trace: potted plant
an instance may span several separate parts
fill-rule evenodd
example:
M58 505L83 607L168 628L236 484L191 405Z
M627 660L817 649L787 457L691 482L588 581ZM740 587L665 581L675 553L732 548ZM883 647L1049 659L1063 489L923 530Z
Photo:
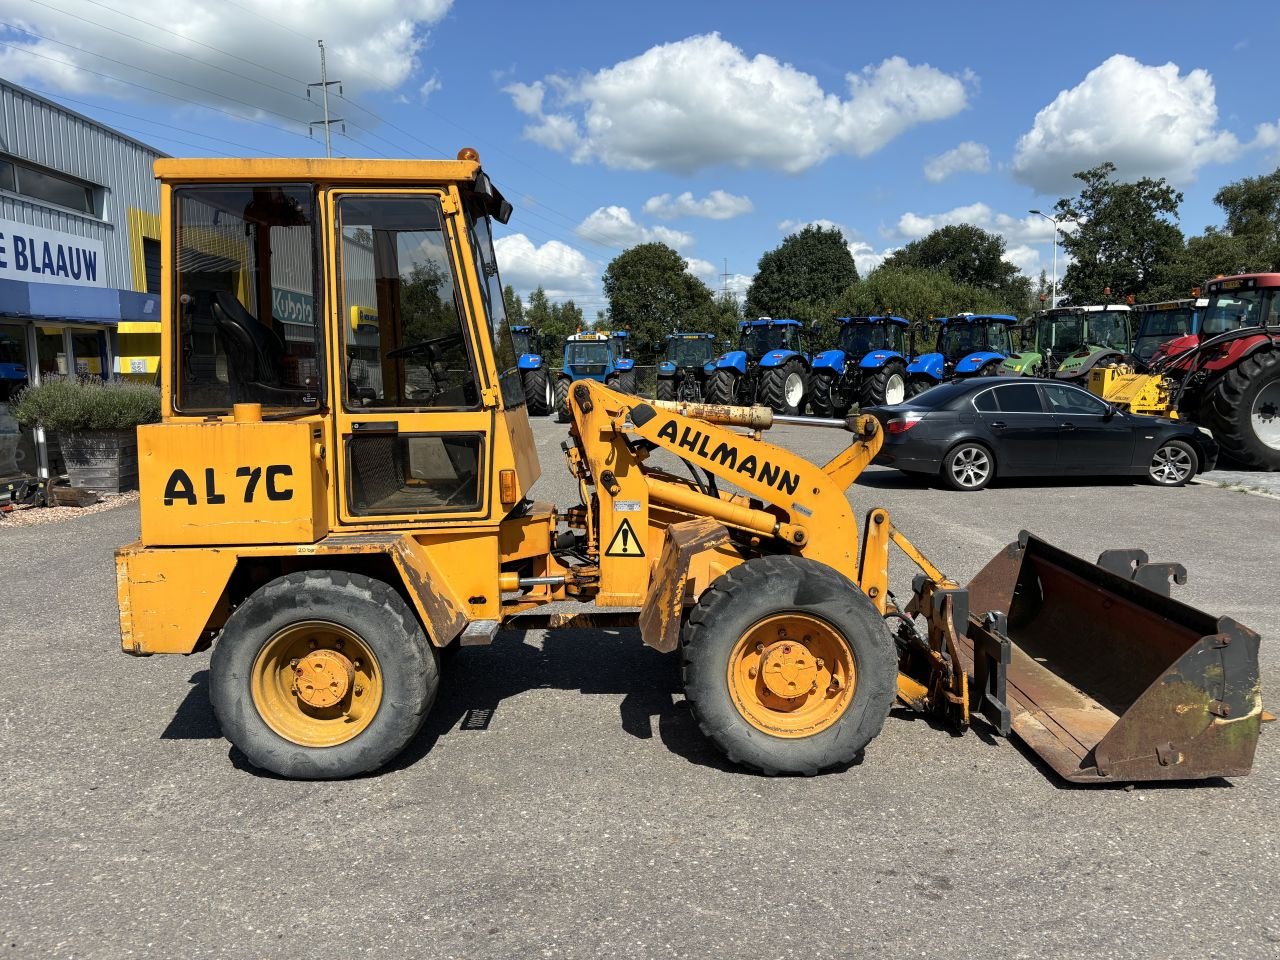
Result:
M106 493L117 493L136 488L138 475L136 426L160 420L160 396L158 387L119 379L106 381L93 377L77 378L51 377L22 391L13 404L14 417L25 427L41 426L47 432L56 431L71 486Z

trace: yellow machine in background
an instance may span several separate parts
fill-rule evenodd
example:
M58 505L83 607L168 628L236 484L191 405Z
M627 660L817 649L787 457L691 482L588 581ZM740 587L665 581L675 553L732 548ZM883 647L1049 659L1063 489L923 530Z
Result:
M1177 381L1156 374L1138 373L1128 364L1095 367L1089 372L1088 387L1091 392L1126 412L1177 419L1176 398L1178 387Z
M1256 634L1227 619L1217 620L1167 597L1180 568L1113 551L1090 565L1024 533L964 589L921 554L879 507L858 523L845 493L881 447L880 425L870 416L821 424L852 431L851 443L819 467L762 438L775 419L768 409L645 401L585 379L571 385L565 456L581 500L566 509L528 497L539 471L489 227L512 210L467 149L454 161L276 160L158 160L164 228L162 423L139 429L142 538L116 554L123 650L134 655L212 650L210 693L222 730L254 764L292 778L344 777L380 768L417 732L439 686L439 650L491 642L500 628L632 625L658 651L680 650L685 691L703 731L735 762L768 773L814 773L852 761L878 733L895 700L963 730L976 715L998 733L1019 735L1065 777L1086 782L1237 775L1249 771L1260 722ZM277 290L308 291L317 311L310 337L281 326L268 306ZM889 591L889 555L895 546L920 570L901 605ZM551 606L566 599L594 605L586 614Z

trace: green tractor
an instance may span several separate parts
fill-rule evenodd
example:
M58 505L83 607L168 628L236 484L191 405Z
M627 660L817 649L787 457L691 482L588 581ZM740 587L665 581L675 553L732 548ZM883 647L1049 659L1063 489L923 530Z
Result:
M1131 352L1133 332L1130 307L1126 303L1053 308L1037 314L1030 322L1031 346L1011 355L1002 363L1001 373L1005 374L1049 377L1066 380L1087 380L1089 371L1105 359L1123 357Z

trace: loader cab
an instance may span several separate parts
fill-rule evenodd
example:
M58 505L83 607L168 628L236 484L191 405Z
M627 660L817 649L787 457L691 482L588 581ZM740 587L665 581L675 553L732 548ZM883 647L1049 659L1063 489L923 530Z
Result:
M161 160L156 163L165 213L173 219L166 259L163 428L193 422L210 428L178 468L187 477L208 477L209 496L192 480L192 496L175 498L169 481L163 501L183 533L167 522L151 529L164 539L217 536L216 512L240 486L236 538L259 543L309 530L314 538L334 529L502 518L538 477L530 435L515 347L507 319L489 224L509 217L511 208L480 168L472 152L455 161L257 161ZM230 435L272 437L253 449L280 462L236 465L219 459L239 455ZM248 504L269 501L295 525L273 532ZM274 487L249 490L249 476L264 477L274 469ZM144 539L152 491L143 475Z

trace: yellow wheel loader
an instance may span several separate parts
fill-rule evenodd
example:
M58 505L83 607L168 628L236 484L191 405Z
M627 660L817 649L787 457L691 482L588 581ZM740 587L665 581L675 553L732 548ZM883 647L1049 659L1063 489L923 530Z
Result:
M132 656L212 650L210 697L223 732L254 765L291 778L339 778L379 769L417 733L440 684L439 654L458 645L489 644L500 629L631 625L656 650L680 653L686 695L703 732L736 763L766 773L815 773L853 761L875 737L896 702L963 731L972 721L1021 738L1065 778L1091 783L1246 774L1262 721L1255 634L1230 619L1210 617L1167 596L1182 568L1114 550L1092 565L1023 533L966 588L943 575L877 507L859 524L844 493L881 447L880 425L869 416L820 424L851 431L849 444L821 467L762 439L776 418L767 409L642 401L589 380L571 385L565 456L581 500L566 509L528 498L539 471L490 231L512 211L469 149L453 160L160 160L163 249L162 423L140 428L141 539L116 554L123 650ZM889 550L900 549L921 571L899 601L888 589ZM311 325L283 322L275 303L308 300Z

